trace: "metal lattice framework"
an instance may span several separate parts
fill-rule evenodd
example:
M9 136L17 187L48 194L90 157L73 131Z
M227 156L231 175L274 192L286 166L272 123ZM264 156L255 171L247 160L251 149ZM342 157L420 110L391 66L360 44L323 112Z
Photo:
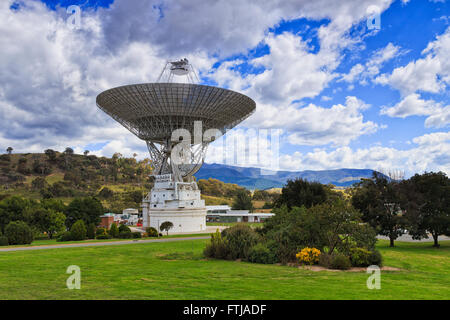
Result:
M190 164L175 166L170 162L170 154L176 142L171 141L172 133L178 129L186 129L194 138L194 121L201 121L203 132L210 129L217 129L224 133L228 129L232 128L252 114L256 107L255 102L245 95L226 89L203 85L183 83L149 83L123 86L107 90L97 96L97 106L141 139L146 141L155 169L154 174L173 173L178 181L184 177L190 177L201 167L208 143L202 142L196 146L191 142Z

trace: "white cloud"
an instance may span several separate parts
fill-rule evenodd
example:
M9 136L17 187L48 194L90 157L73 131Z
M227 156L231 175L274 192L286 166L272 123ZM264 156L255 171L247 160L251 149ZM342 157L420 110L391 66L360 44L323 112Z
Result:
M389 7L391 0L353 0L342 2L323 0L310 1L306 0L263 0L259 1L225 0L210 1L196 0L116 0L109 9L101 9L102 23L106 37L106 44L111 48L120 48L134 41L143 42L150 42L162 47L164 51L172 55L179 55L188 52L196 52L205 50L212 54L227 56L256 46L265 36L265 32L283 19L288 20L299 18L306 18L318 20L327 18L331 20L329 27L323 28L322 33L334 33L339 34L351 27L355 23L367 16L366 10L369 5L376 5L382 11ZM327 40L327 45L334 45L340 40L331 35Z
M67 145L81 151L88 143L107 143L102 149L92 153L109 156L118 151L127 156L137 151L142 158L147 155L145 144L100 111L95 105L95 97L102 90L123 84L154 81L167 58L187 57L203 73L208 71L217 60L238 53L243 54L263 41L270 47L270 54L247 63L263 66L266 70L261 74L244 77L230 69L235 60L220 67L214 75L219 82L248 94L257 100L258 112L246 121L247 126L273 128L284 127L291 142L301 144L331 144L343 146L329 152L322 150L303 155L298 153L284 156L284 167L306 168L357 167L375 167L379 163L384 166L414 162L412 168L432 167L441 161L443 168L448 168L449 161L445 162L445 152L449 154L448 141L440 141L441 145L420 145L415 153L380 147L352 151L346 144L362 135L376 131L380 126L370 121L364 121L362 111L368 106L354 97L349 97L344 105L337 104L328 109L312 104L299 107L290 104L292 100L318 96L336 75L334 73L342 58L342 50L349 47L359 40L351 37L347 31L355 24L364 20L368 5L378 5L382 12L392 1L356 0L346 2L293 0L281 1L166 1L116 0L110 9L100 9L96 12L82 11L82 29L73 31L65 25L65 10L51 11L42 3L35 1L25 1L26 5L15 11L9 9L12 1L0 1L0 124L1 128L0 145L13 147L21 152L39 152L47 148L63 150ZM330 19L329 23L322 25L317 31L319 46L318 51L312 51L308 41L300 35L286 33L277 36L266 31L284 19L288 20L293 18ZM446 39L443 35L423 52L432 60L440 59L439 69L440 82L448 81L445 75L447 54ZM374 75L378 65L390 57L387 51L367 64L367 71ZM427 120L432 126L443 121L434 113ZM406 93L412 85L405 85ZM391 81L390 76L385 75L386 81ZM448 120L448 112L442 115ZM424 156L431 151L429 159Z
M380 113L392 117L398 117L403 118L414 115L419 115L417 116L426 115L430 115L434 113L439 106L435 101L431 100L425 100L421 99L419 94L414 93L407 96L394 106L389 108L387 107L383 107Z
M348 74L346 74L342 75L341 79L344 81L348 82L352 82L356 80L355 79L359 78L365 69L363 65L358 63L352 67Z
M1 100L5 106L0 124L4 138L26 147L39 144L44 147L59 142L80 139L95 127L110 127L115 123L95 107L95 96L104 89L129 83L154 81L166 59L174 55L185 54L200 71L209 70L217 58L211 57L215 53L244 52L264 39L266 30L284 18L306 17L315 19L330 18L332 22L318 30L324 50L320 58L326 58L325 52L341 44L342 37L334 38L335 32L342 34L356 21L363 19L365 7L370 1L354 1L341 5L326 1L284 1L280 2L220 1L206 4L202 1L156 1L116 0L109 9L100 9L96 12L87 10L82 12L81 30L73 30L66 25L67 14L64 8L52 12L42 3L35 1L22 1L18 10L10 10L13 0L0 2L0 37ZM316 72L317 78L298 86L293 79L291 91L299 87L304 93L298 96L311 96L317 94L331 76L314 66L310 69ZM312 55L300 48L304 43L294 43L299 39L286 37L268 39L274 46L281 45L289 46L311 62L322 64ZM267 65L280 66L276 72L281 75L284 69L279 61L266 59ZM268 87L268 83L262 75L258 80L260 91ZM386 8L391 2L379 0L379 7ZM337 64L335 58L327 59L326 63ZM85 145L90 141L83 139Z
M400 91L403 96L419 91L434 93L442 92L450 83L450 62L448 58L450 55L450 28L447 28L444 34L437 36L435 40L429 43L427 47L422 52L426 57L409 62L406 66L397 68L390 74L383 74L375 79L377 83L390 86Z
M370 121L364 121L363 116L361 112L370 106L355 97L350 96L346 98L346 105L338 104L334 105L330 108L325 108L311 104L304 107L296 107L292 105L281 107L275 107L271 105L258 105L257 108L262 108L244 123L247 125L262 128L281 128L289 132L288 140L291 144L302 145L324 145L332 143L334 145L346 145L355 139L362 135L373 133L378 130L380 126Z
M369 80L373 80L380 72L380 68L382 67L384 63L402 54L406 54L406 50L400 50L400 46L396 46L389 42L386 47L376 50L371 56L367 62L363 65L359 63L353 66L348 74L343 74L339 80L340 81L351 82L358 81L360 84L365 85L367 84Z
M411 116L430 116L425 121L425 127L435 127L440 128L450 124L450 106L443 107L441 104L434 101L421 99L419 94L414 93L405 97L398 103L392 107L383 107L380 113L392 117L396 117L405 118Z
M281 167L287 170L303 170L307 169L316 170L346 168L356 168L379 169L384 168L405 170L407 176L411 175L418 172L431 171L442 171L450 175L450 132L437 132L414 138L413 141L416 146L408 150L400 150L393 148L376 146L354 150L348 147L341 147L331 151L327 151L323 149L317 149L312 152L304 153L296 152L291 155L283 155L280 161Z
M244 91L259 101L272 103L287 102L308 97L312 98L318 95L323 89L334 77L332 71L336 65L339 56L337 51L320 50L318 53L311 53L306 42L300 37L287 32L280 35L270 35L264 40L270 48L270 54L264 56L253 60L251 63L257 66L262 66L266 69L263 73L250 77L248 82L250 88Z

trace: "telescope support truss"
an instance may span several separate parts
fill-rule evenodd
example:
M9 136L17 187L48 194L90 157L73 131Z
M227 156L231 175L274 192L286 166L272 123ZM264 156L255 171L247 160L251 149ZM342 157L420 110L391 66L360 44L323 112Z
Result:
M153 176L171 174L175 182L193 181L192 176L200 169L203 164L205 156L207 151L208 143L204 142L196 145L191 145L187 143L180 142L176 144L172 142L168 141L164 144L157 144L151 141L147 141L147 145L149 152L153 167ZM177 159L172 159L173 156Z

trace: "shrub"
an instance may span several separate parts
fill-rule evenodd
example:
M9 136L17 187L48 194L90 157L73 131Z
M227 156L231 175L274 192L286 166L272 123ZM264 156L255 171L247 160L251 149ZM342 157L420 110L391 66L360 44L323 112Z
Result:
M148 237L158 237L158 232L155 228L151 227L147 227L149 228L146 228L146 232Z
M370 226L365 224L362 225L358 224L354 229L351 237L354 242L355 242L357 247L364 248L370 251L374 250L375 249L375 245L377 241L376 235L377 235L375 230Z
M373 253L363 248L351 248L350 251L350 258L352 266L359 267L366 267L370 265L371 264L369 260L369 259L371 255Z
M106 234L101 234L96 236L96 239L111 239L111 236L110 235L105 233Z
M301 264L306 264L311 265L316 264L320 261L319 260L321 253L319 249L306 247L296 254L296 258L298 259Z
M22 244L30 244L33 240L33 234L32 230L25 222L21 221L12 221L5 227L5 236L7 237L9 245Z
M377 250L373 250L370 255L369 258L369 265L377 265L380 267L382 267L383 263L383 261L381 253Z
M259 236L251 227L245 224L238 224L230 228L224 230L224 234L227 241L227 246L230 253L230 259L243 259L247 261L250 249L259 241Z
M204 250L204 254L205 256L210 258L225 259L229 259L229 252L226 241L222 236L218 229L217 229L215 233L211 235L211 237L210 241L206 246Z
M120 232L119 229L115 223L112 223L110 228L108 232L111 237L116 238L118 237ZM131 230L130 231L131 233Z
M113 197L114 196L114 192L110 189L106 187L105 187L99 192L98 196L101 198L105 199L109 199Z
M322 253L319 258L319 265L325 268L331 268L332 261L333 259L332 255L326 253Z
M160 230L162 231L166 231L168 236L168 234L169 230L173 228L173 223L169 221L167 221L163 222L160 226Z
M158 233L158 237L162 237L164 235L162 233Z
M105 235L107 234L107 230L105 228L101 227L99 228L97 228L96 231L96 237Z
M79 240L85 240L87 232L85 224L83 220L77 220L72 226L70 230L70 232L72 240L78 241Z
M57 242L70 241L72 240L71 232L67 231L63 233L57 238Z
M351 265L350 259L346 256L340 253L337 253L332 255L331 267L332 269L336 269L345 270L350 269Z
M0 246L7 246L9 245L8 238L6 236L0 235Z
M131 232L131 229L127 226L124 224L120 224L120 225L118 229L119 233L126 232Z
M141 232L132 232L132 237L135 238L142 238L142 236Z
M90 239L95 239L96 233L96 227L94 223L92 223L88 225L87 230L87 238Z
M131 231L127 232L128 231L123 231L119 233L119 238L122 239L130 239L134 236L133 235Z
M248 261L255 263L270 264L276 263L277 261L276 256L266 245L262 243L258 243L252 247L251 248L249 252Z

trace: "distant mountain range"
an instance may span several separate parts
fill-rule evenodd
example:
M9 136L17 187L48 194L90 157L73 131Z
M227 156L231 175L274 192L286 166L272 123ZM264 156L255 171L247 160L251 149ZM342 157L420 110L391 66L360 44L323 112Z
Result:
M294 179L300 177L309 181L316 181L326 185L330 183L336 186L346 187L360 181L361 178L370 178L375 170L367 169L343 169L315 171L309 170L293 172L291 171L277 171L270 175L262 175L260 168L245 167L241 167L219 164L209 164L205 163L195 175L197 179L206 179L213 178L228 183L233 183L249 189L262 189L279 188L283 187L288 179Z

